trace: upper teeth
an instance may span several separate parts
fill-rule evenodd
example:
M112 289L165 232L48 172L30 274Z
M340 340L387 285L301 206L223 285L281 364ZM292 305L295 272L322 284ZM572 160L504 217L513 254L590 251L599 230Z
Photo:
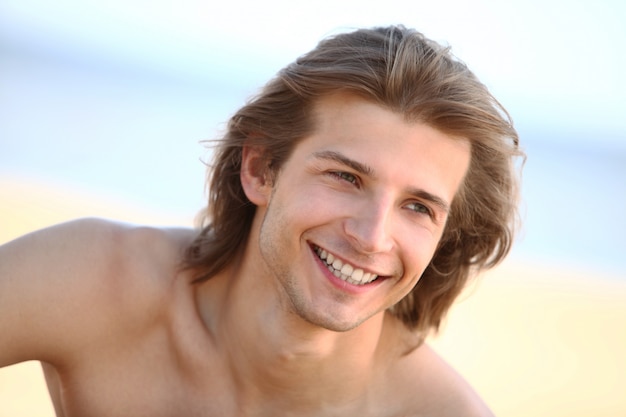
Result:
M316 252L319 257L327 266L330 271L337 277L354 285L363 285L374 281L378 276L378 275L363 271L362 269L353 267L353 266L336 258L330 253L320 248L316 248Z

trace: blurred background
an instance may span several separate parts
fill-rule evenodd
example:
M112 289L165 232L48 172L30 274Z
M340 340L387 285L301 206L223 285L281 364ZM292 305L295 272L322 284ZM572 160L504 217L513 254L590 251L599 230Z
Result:
M451 315L448 332L435 342L501 415L626 415L626 366L623 355L626 346L626 253L623 241L626 234L626 81L626 3L619 0L410 1L387 0L383 3L321 0L307 3L281 1L121 0L0 0L0 241L75 216L98 215L145 223L190 225L204 202L204 165L209 153L200 142L217 137L230 116L275 73L326 36L358 27L399 23L414 27L433 39L452 46L453 53L467 63L511 113L528 156L523 179L523 230L507 263ZM0 416L28 415L35 397L47 401L37 369L25 379L11 368L0 371ZM503 364L517 367L517 375L503 374Z

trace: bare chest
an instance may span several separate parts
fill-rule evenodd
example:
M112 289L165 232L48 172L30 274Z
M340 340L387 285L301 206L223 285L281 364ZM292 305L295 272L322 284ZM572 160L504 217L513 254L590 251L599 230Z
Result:
M232 407L226 402L228 389L224 386L219 369L213 369L201 374L202 368L192 372L175 361L164 361L154 357L137 358L131 355L128 359L118 358L114 363L103 359L99 362L95 359L92 365L61 372L57 372L54 368L44 366L48 387L58 416L67 417L81 416L115 417L147 415L155 417L196 416L222 416L224 411Z
M152 417L196 417L230 416L234 417L253 416L257 417L292 416L328 417L333 416L416 416L420 414L407 410L407 403L394 398L390 391L383 396L378 395L376 388L340 407L329 406L327 398L319 397L319 404L303 408L297 407L297 399L304 394L296 391L283 393L287 398L268 398L264 401L248 403L222 365L215 364L209 369L198 369L203 375L181 372L177 363L158 362L148 358L144 361L120 362L116 365L98 366L63 375L52 369L47 369L46 374L55 408L59 417L115 417L148 415Z

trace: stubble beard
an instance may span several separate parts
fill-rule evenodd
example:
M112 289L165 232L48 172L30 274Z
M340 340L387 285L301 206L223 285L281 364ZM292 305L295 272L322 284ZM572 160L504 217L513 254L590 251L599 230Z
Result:
M264 263L263 267L275 280L274 284L279 292L278 299L281 309L291 316L304 321L314 326L337 332L343 332L351 330L359 326L365 319L350 318L350 320L337 321L330 310L315 305L315 300L308 300L299 284L301 281L305 281L305 277L299 276L290 265L293 261L287 260L282 254L288 253L287 249L289 245L287 222L281 222L280 211L271 215L271 208L269 205L260 228L258 243L261 256ZM341 303L347 296L337 295L336 303Z

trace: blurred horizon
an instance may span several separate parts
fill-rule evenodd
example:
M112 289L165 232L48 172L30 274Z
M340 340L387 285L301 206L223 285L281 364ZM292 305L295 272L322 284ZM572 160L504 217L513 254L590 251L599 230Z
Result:
M511 113L528 156L523 177L523 229L511 255L525 261L552 262L626 277L622 238L626 233L626 191L626 119L621 97L626 96L626 64L620 52L626 50L626 5L616 1L546 3L514 1L506 4L485 0L468 5L458 0L435 5L424 2L390 2L383 12L369 13L355 1L333 6L334 13L323 13L330 3L292 8L274 3L223 2L212 6L193 0L179 3L115 0L107 3L71 0L49 3L39 0L7 0L0 4L0 177L54 184L161 210L190 220L204 204L204 165L209 153L199 141L216 138L231 114L280 69L329 34L355 27L398 23L397 15L404 17L402 22L441 42L450 44L454 53L472 69Z

